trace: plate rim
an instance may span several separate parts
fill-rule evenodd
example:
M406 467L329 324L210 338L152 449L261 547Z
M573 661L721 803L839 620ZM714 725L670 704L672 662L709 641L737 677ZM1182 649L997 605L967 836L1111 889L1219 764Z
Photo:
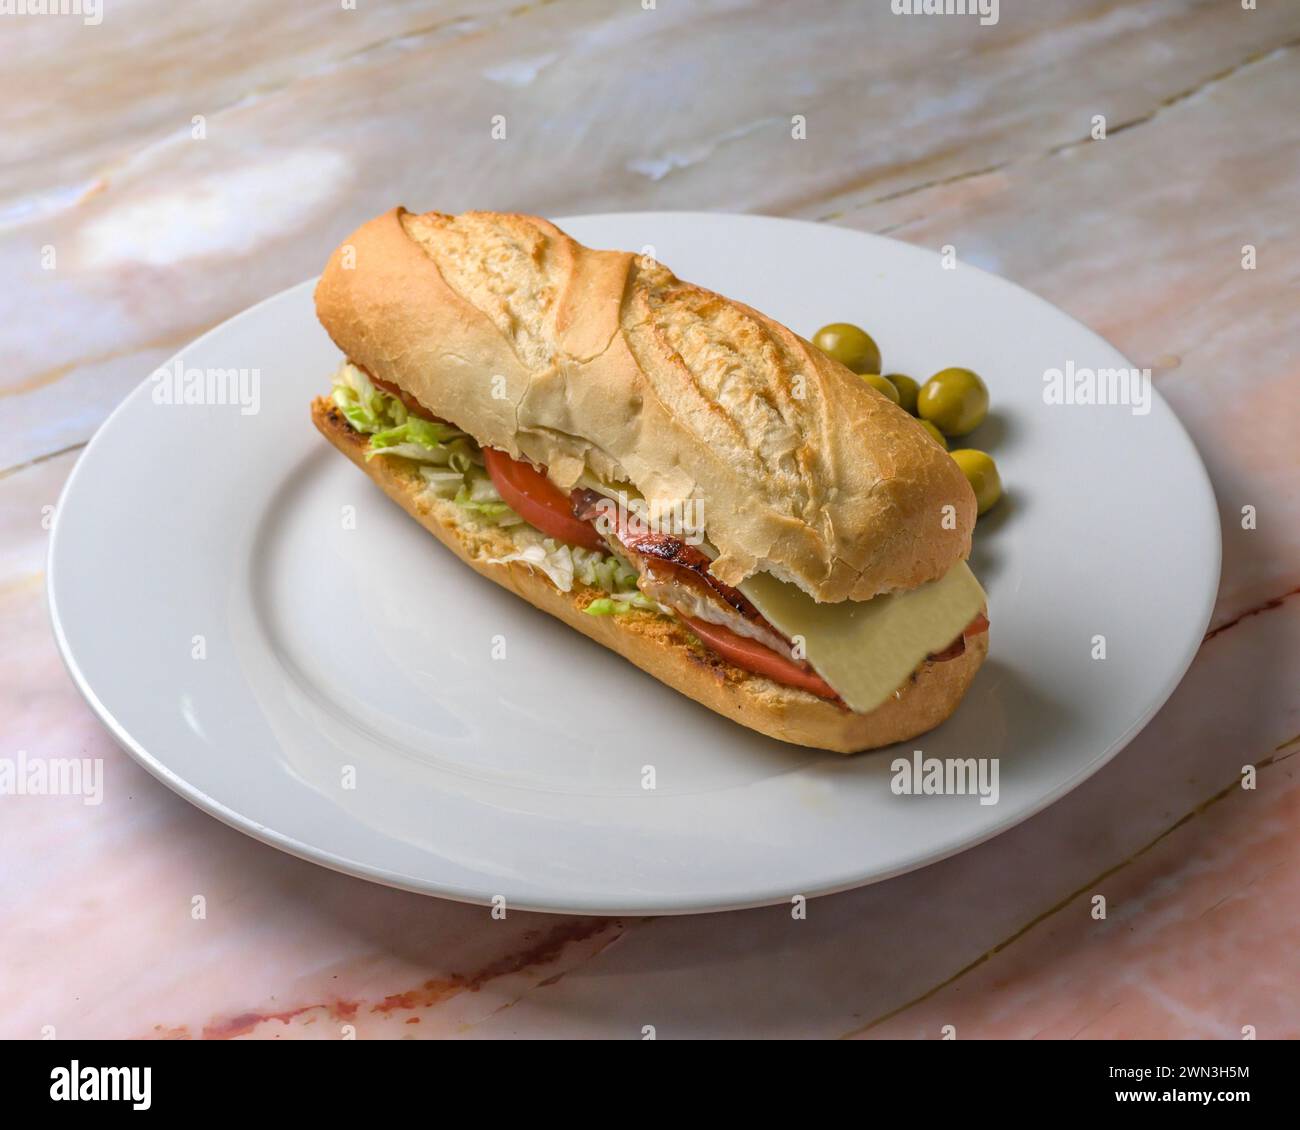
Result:
M194 786L144 748L122 725L95 692L77 662L65 632L56 594L56 559L64 503L77 484L86 463L112 425L149 384L153 370L169 367L188 351L270 305L316 284L318 276L313 276L278 291L241 310L187 343L139 380L100 423L77 458L59 494L46 552L46 604L59 656L77 690L120 747L141 767L179 796L227 826L294 857L351 876L409 892L477 906L491 905L491 897L455 883L412 881L403 874L312 845L246 817ZM1212 582L1206 585L1201 607L1188 622L1198 625L1166 682L1130 727L1060 784L957 845L941 845L893 867L851 877L836 878L799 892L809 898L835 894L895 878L968 851L1033 818L1092 777L1123 751L1169 701L1197 657L1216 604L1222 569L1222 532L1217 497L1203 457L1179 416L1152 381L1151 390L1192 455L1198 475L1196 485L1206 503ZM677 896L670 902L653 900L617 906L513 898L505 892L509 907L524 912L604 917L673 916L744 910L786 904L791 896L784 886L779 893L769 892L720 902L711 895ZM560 216L551 221L561 227L576 222L680 219L773 222L841 232L925 252L921 245L831 223L762 214L669 209L586 213ZM962 260L961 269L979 274L1064 318L1126 360L1127 356L1100 333L1043 297L1002 276Z

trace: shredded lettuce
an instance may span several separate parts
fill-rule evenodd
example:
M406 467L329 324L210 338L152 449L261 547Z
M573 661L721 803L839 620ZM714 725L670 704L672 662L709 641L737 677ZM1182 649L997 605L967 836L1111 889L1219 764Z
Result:
M458 471L431 466L423 466L418 469L429 491L441 498L453 498L464 485L464 475Z
M613 593L611 599L622 603L626 606L645 611L661 612L668 614L671 610L647 596L638 589L634 589L630 591L618 591Z
M481 463L481 453L466 434L447 424L424 419L411 414L401 400L376 387L366 374L355 366L345 363L335 375L332 391L332 400L356 430L371 437L366 459L382 455L396 455L441 466L449 466L463 473L476 463Z
M572 551L574 557L576 574L584 584L602 589L608 592L624 591L636 588L637 572L615 556L575 547Z
M488 474L481 467L473 466L459 476L460 483L451 499L458 505L486 517L496 519L500 525L502 520L510 517L519 518L510 507L504 502Z
M506 564L517 561L527 564L530 568L544 572L562 593L572 591L574 579L574 564L571 547L555 543L553 539L540 536L540 532L532 531L536 538L522 530L516 536L516 542L524 542L521 549L498 558L489 559L488 564Z
M633 610L639 610L655 612L664 611L658 603L647 597L637 589L631 592L615 592L611 596L598 598L590 603L584 610L587 614L596 616L625 614Z
M365 459L398 456L420 464L420 472L430 490L439 497L450 499L462 507L505 527L523 522L499 496L484 469L481 450L467 434L447 424L412 415L401 400L380 390L358 367L345 363L335 376L331 398L355 429L370 437Z
M606 593L589 604L585 611L593 615L620 615L634 610L667 611L638 590L636 570L614 555L558 543L527 523L502 499L485 468L482 452L471 437L452 426L412 415L401 400L376 387L363 371L351 364L343 364L335 375L331 399L355 430L370 437L365 459L395 456L415 461L428 491L497 526L509 528L517 550L488 562L499 565L518 561L544 573L563 593L572 591L575 581Z
M408 416L405 406L399 399L386 395L373 384L363 371L352 365L346 363L336 372L332 392L332 399L354 429L364 434L370 435L400 425Z
M584 611L593 615L620 614L634 610L662 611L658 603L645 596L636 585L637 572L614 556L559 543L529 526L515 533L515 541L521 548L500 558L492 559L489 563L499 564L520 561L542 572L563 592L572 592L575 580L608 594L592 602Z
M507 504L501 500L478 500L473 497L472 490L463 484L452 499L455 503L465 509L493 518L501 517L512 512Z
M401 424L371 434L369 456L389 453L388 448L418 449L416 455L412 456L403 451L407 457L428 458L430 453L442 454L444 445L453 440L464 437L464 433L447 425L424 420L418 417L408 415ZM396 398L388 398L396 403L401 404Z

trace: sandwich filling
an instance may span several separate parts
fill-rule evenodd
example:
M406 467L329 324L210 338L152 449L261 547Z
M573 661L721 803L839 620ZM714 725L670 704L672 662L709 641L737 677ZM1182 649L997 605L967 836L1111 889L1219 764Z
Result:
M464 508L470 521L494 524L507 533L516 549L491 563L519 562L545 574L562 592L582 584L601 593L584 608L591 615L666 615L682 620L704 647L741 668L864 713L898 691L926 662L942 662L964 654L966 639L987 630L983 592L964 563L922 588L869 601L818 604L796 587L767 574L756 574L734 589L712 577L704 550L668 533L658 532L607 505L608 493L586 486L564 493L540 469L478 444L468 434L434 417L399 387L375 380L358 367L346 362L335 375L331 399L353 429L369 437L366 458L399 457L415 461L427 490Z

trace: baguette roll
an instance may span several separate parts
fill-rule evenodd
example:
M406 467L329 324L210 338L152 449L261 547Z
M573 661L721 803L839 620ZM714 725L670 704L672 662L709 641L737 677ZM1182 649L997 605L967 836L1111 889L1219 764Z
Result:
M659 263L627 253L586 249L544 219L509 214L415 215L398 207L360 227L332 256L316 289L317 316L349 361L333 396L313 402L312 419L322 434L463 562L698 702L756 731L797 744L850 753L908 739L942 722L956 708L988 650L982 591L965 566L976 512L974 493L954 461L909 415L854 374L784 327L742 304L681 281ZM590 500L624 489L654 513L701 516L707 555L673 536L621 528L593 533ZM569 572L558 579L520 549L520 524L535 544L545 531L624 571L617 592L593 572L574 586ZM418 447L381 449L419 428L445 465L450 443L462 444L455 469L420 468Z

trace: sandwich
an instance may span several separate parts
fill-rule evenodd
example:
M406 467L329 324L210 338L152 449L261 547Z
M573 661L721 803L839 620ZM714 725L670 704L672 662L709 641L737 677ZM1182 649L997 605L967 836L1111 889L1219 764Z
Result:
M642 255L585 248L543 218L490 212L413 214L398 207L363 225L333 253L315 291L317 316L343 355L330 392L312 402L313 423L326 438L464 563L688 697L752 730L798 745L848 752L893 744L934 728L954 711L987 653L986 597L967 565L977 504L963 473L919 423L841 364L753 308L677 279L667 267Z

